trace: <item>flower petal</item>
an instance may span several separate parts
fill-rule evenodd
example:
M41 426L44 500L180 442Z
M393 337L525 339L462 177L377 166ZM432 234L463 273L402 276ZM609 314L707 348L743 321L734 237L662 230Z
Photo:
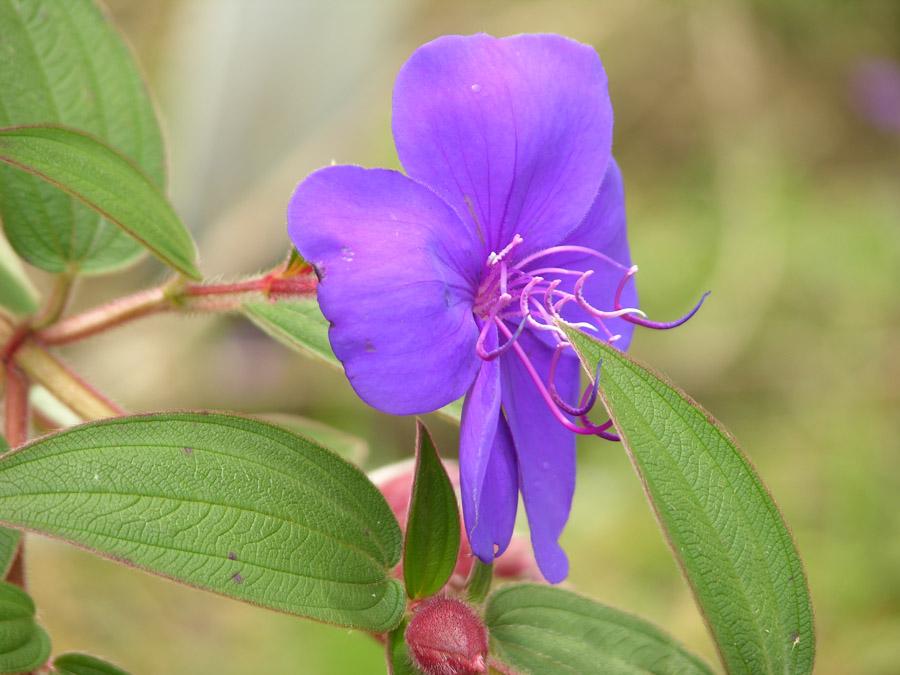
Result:
M611 160L602 184L588 214L575 230L561 243L565 245L577 245L598 251L620 264L616 267L595 257L575 253L559 254L540 259L526 268L557 267L582 271L593 270L593 274L583 286L583 294L586 300L597 309L612 310L617 287L625 272L632 265L626 229L625 197L621 173L616 162ZM634 325L621 319L604 319L603 324L607 330L598 332L597 336L604 339L616 334L622 337L612 344L624 352L628 349L634 330ZM563 307L562 316L570 322L591 321L591 317L573 302ZM622 307L639 307L634 277L627 282L622 295ZM574 284L574 277L563 277L560 290L571 292Z
M517 460L511 432L505 417L501 414L498 421L498 425L485 476L480 503L480 519L471 536L472 550L485 562L503 555L510 543L513 534L518 504L519 485Z
M498 252L518 233L524 238L523 253L556 244L582 221L596 195L610 157L613 118L604 69L594 48L557 35L521 35L499 39L483 34L441 37L419 48L401 69L395 85L393 101L393 131L399 157L410 176L430 186L456 209L461 218L481 231L490 249Z
M288 232L301 255L315 265L320 277L318 299L324 315L331 323L329 338L333 349L358 395L372 406L391 414L412 414L432 411L460 397L471 385L479 364L474 347L478 332L472 313L473 295L483 260L481 245L474 237L467 237L452 209L430 190L395 171L336 165L311 174L297 187L288 209Z
M507 424L500 414L500 367L498 359L483 363L464 403L461 422L459 460L460 466L460 489L465 525L472 551L485 563L490 563L506 549L512 534L517 506L518 483L514 450ZM497 330L493 327L487 335L484 348L491 350L497 348Z
M535 557L542 574L551 583L561 582L568 575L568 558L557 542L569 517L575 485L575 435L561 425L551 414L516 353L506 353L501 358L502 405L510 426L518 460L520 487L528 518ZM557 369L557 390L565 400L577 405L580 369L576 358L567 352L560 360ZM552 350L538 338L527 332L519 338L519 344L523 347L539 375L547 381Z

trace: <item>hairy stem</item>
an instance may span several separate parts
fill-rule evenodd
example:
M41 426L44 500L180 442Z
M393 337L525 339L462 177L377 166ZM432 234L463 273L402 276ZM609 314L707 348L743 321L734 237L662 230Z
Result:
M255 296L270 298L304 297L314 294L316 287L315 275L309 273L285 278L275 272L238 282L217 284L187 284L171 282L126 296L65 319L36 332L35 337L45 345L58 345L71 343L146 316L165 311L198 312L228 312L237 310L247 300Z

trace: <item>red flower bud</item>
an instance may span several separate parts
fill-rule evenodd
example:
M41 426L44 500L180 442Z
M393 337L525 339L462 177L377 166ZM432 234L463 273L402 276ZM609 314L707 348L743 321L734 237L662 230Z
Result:
M420 604L405 631L405 639L409 653L415 665L427 675L474 675L487 672L488 633L486 627L478 615L467 605L461 601L444 597L436 596Z

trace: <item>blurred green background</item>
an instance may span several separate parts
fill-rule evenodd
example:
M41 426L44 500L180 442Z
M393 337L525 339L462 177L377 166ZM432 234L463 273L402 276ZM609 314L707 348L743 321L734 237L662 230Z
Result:
M640 264L639 289L651 318L679 316L706 288L714 293L698 317L677 332L637 334L632 352L669 375L731 428L769 486L795 534L811 582L819 639L817 673L900 674L900 133L867 119L865 93L853 85L855 74L874 59L900 59L900 1L569 1L547 0L480 2L432 0L113 0L110 13L134 47L156 95L169 144L172 198L199 240L204 270L225 277L263 269L287 250L283 210L297 180L329 161L396 166L389 128L392 79L415 47L442 33L558 32L595 45L607 68L616 115L615 150L625 175L633 256ZM100 560L67 546L32 537L28 554L31 587L57 650L82 649L105 655L140 674L375 673L383 671L381 648L368 637L281 616L195 591ZM367 469L410 455L413 421L383 416L356 400L342 375L289 352L240 319L155 317L65 350L76 368L131 411L181 407L290 412L345 426L371 443ZM588 440L580 446L579 486L564 543L572 558L570 585L593 598L633 611L659 624L714 663L714 649L620 446ZM161 280L161 267L147 260L132 273L84 282L78 301L82 307ZM449 451L455 446L454 428L435 420L438 441Z

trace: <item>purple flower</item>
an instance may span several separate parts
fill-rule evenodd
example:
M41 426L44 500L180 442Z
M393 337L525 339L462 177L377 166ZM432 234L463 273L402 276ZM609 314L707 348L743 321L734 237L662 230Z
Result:
M859 63L852 74L850 83L855 106L860 115L878 129L887 132L900 133L900 63L887 59L868 59Z
M399 156L408 176L391 170L336 165L313 173L298 186L288 209L289 234L301 254L315 266L321 279L318 294L322 312L331 321L330 342L356 392L369 404L392 415L431 412L465 395L460 437L460 473L463 514L473 552L489 563L509 545L521 490L538 567L549 582L565 579L569 561L557 542L569 515L575 481L575 434L594 434L613 439L609 422L595 426L586 416L596 397L596 383L581 394L579 363L553 321L558 315L627 349L635 324L665 329L683 321L660 325L646 320L638 309L625 226L624 198L620 173L611 155L613 117L603 65L593 48L556 35L522 35L500 39L479 35L442 37L418 49L399 72L393 96L393 132Z

